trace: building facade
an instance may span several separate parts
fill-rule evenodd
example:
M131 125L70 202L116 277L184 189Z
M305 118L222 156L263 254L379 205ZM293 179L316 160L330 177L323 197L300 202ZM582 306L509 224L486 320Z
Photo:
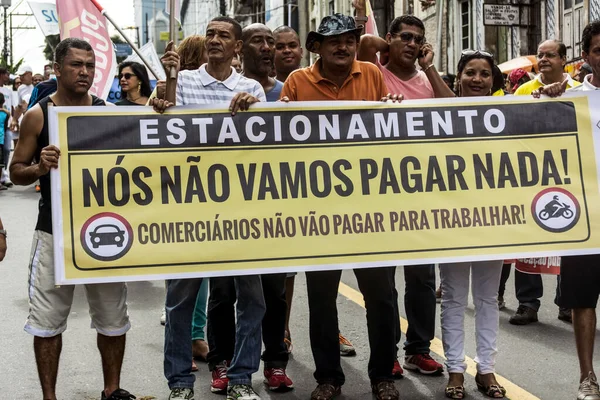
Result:
M563 41L567 47L567 57L570 62L579 62L581 51L581 33L585 24L600 18L600 0L370 0L380 35L384 36L396 15L413 14L424 21L427 41L432 44L436 52L436 61L438 70L454 74L462 51L468 49L484 50L494 54L498 64L520 56L536 54L538 43L545 39L557 39ZM335 12L353 15L351 0L182 0L182 25L183 35L202 34L211 19L219 15L228 15L237 19L243 26L256 22L264 23L272 29L282 25L290 25L299 32L301 38L306 38L309 31L316 30L322 18ZM157 37L160 30L168 30L168 23L161 6L157 11L158 0L134 0L136 25L140 28L141 44L154 40L158 51L162 48ZM511 26L489 25L484 24L485 9L492 4L509 5L518 10L518 18L514 19ZM312 62L315 56L305 52L305 64Z

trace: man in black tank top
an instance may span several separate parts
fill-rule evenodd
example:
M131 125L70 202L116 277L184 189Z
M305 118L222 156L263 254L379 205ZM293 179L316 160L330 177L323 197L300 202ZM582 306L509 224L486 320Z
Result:
M62 346L62 334L65 330L73 298L74 286L54 286L54 271L50 185L50 170L59 166L60 149L49 144L48 129L48 107L53 105L60 106L103 106L106 102L88 93L93 82L95 70L95 55L89 43L80 39L70 38L62 41L56 48L54 67L58 83L57 93L43 99L26 113L21 125L19 142L15 150L10 170L11 180L18 185L30 185L39 179L41 188L38 219L34 236L29 274L29 314L24 330L34 336L34 351L44 399L56 399L55 391L59 359ZM126 301L126 287L123 282L97 285L85 285L86 296L89 302L92 325L96 330L104 375L104 388L101 394L101 400L129 400L136 398L128 392L120 388L120 374L125 348L125 335L130 327Z

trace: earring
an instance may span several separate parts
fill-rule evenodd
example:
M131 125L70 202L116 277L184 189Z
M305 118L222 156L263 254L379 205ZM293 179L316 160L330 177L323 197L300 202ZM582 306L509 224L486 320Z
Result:
M138 82L138 91L141 91L141 82Z

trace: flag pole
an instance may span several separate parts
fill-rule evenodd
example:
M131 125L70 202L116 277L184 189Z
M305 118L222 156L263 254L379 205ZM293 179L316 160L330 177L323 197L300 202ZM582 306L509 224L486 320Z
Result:
M171 67L167 78L166 87L165 99L170 102L175 103L176 101L177 72L175 67ZM173 48L176 42L177 34L176 17L175 13L176 5L176 0L169 0L169 24L170 40L173 44Z
M100 5L96 0L90 0L101 13L115 28L119 32L123 38L131 47L154 76L158 80L160 79L159 76L152 66L137 47L130 40L121 29L112 19L109 15Z

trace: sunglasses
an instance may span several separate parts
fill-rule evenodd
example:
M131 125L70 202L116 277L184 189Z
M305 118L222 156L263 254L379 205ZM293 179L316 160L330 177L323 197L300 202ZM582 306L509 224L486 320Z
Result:
M415 44L420 46L424 44L426 40L424 36L420 35L417 35L411 32L400 32L402 33L392 35L395 37L399 37L402 42L407 44L414 40Z
M119 74L118 76L119 80L123 78L123 77L127 80L131 79L133 77L137 75L135 75L130 73L127 73L123 74Z
M474 50L463 50L461 53L461 59L465 57L469 57L475 55L480 55L484 57L488 57L492 59L494 58L492 54L488 52L484 51Z

